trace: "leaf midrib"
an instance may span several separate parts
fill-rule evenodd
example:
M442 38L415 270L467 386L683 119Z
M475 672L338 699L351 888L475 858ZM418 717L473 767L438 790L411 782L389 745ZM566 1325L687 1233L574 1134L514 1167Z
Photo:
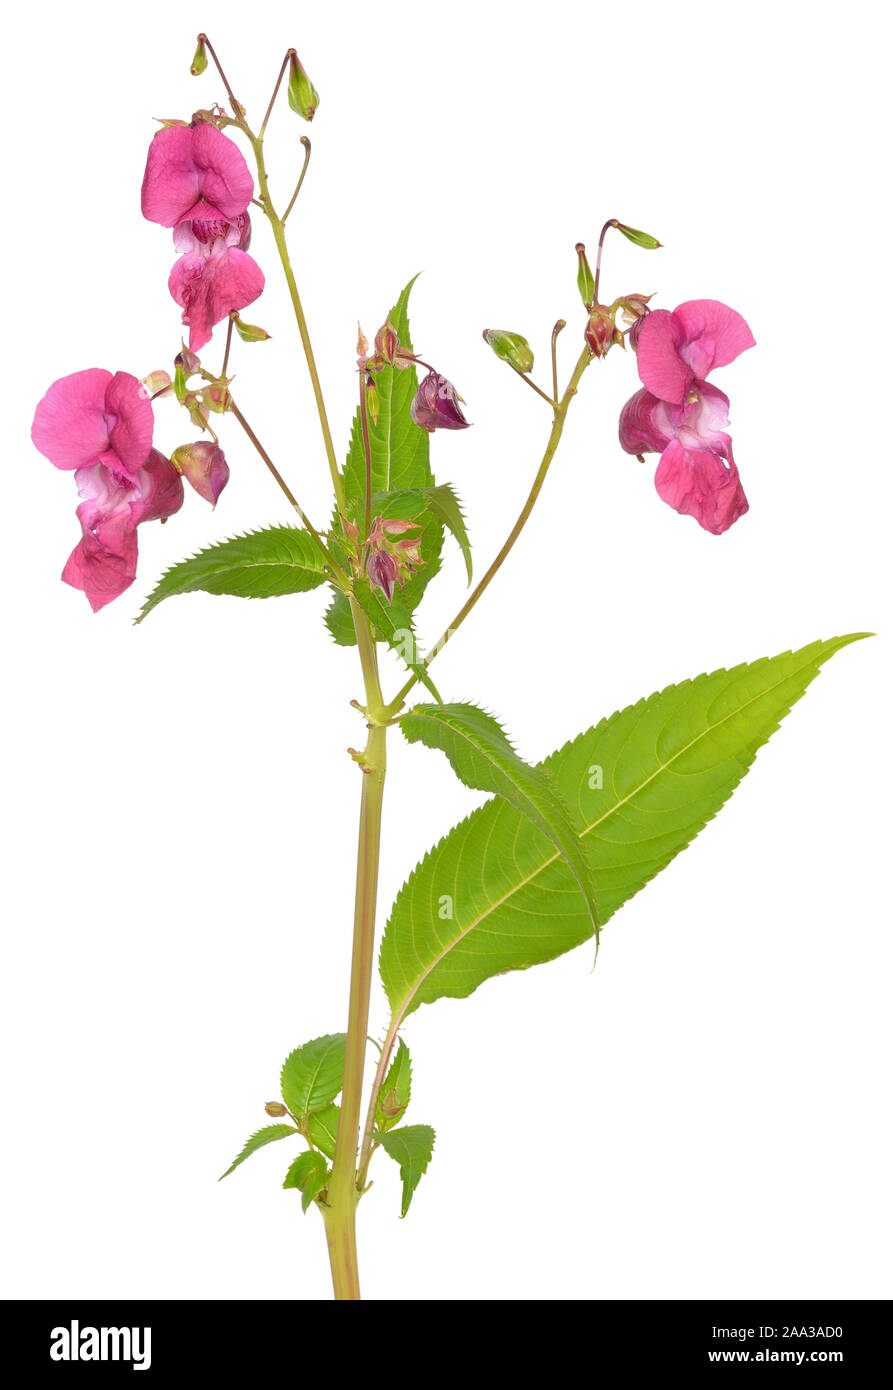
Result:
M676 752L667 762L663 763L650 775L577 834L581 840L607 818L612 815L672 765L676 760L723 724L801 673L818 663L814 660L803 664L737 707L715 723L710 725ZM493 903L449 943L423 972L400 1009L395 1010L391 1026L395 1033L401 1025L415 996L428 977L437 966L469 933L513 896L547 869L561 856L555 851L530 874Z

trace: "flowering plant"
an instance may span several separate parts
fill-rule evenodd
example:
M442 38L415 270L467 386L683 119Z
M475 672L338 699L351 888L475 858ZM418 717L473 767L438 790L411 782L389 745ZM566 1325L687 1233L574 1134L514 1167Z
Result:
M713 298L687 300L670 312L639 291L601 300L601 256L612 231L649 252L660 246L654 237L612 218L602 227L593 269L582 242L576 246L580 312L576 361L561 388L558 319L551 330L546 383L534 382L535 352L516 330L484 329L485 343L545 404L549 430L528 498L496 556L440 638L426 652L416 636L416 610L440 567L447 532L455 540L473 585L471 550L462 506L451 484L437 482L431 464L432 435L469 428L462 399L452 382L414 350L409 325L410 280L370 343L360 330L357 346L358 402L345 463L339 462L287 241L287 225L307 173L311 146L305 135L303 168L281 213L269 189L264 136L283 82L294 114L311 122L320 99L293 49L286 54L260 126L252 128L206 36L201 34L191 71L198 76L212 60L229 101L162 124L149 146L142 188L143 216L171 231L177 257L167 284L188 334L167 369L138 375L86 368L53 382L37 407L31 437L53 466L76 474L80 536L61 574L98 611L129 589L137 574L137 527L181 512L185 482L212 507L223 497L231 469L216 429L235 424L266 466L298 519L215 544L168 570L144 601L138 622L166 599L194 591L264 599L328 587L326 622L336 643L357 648L366 696L356 707L366 731L365 746L349 750L358 770L360 804L353 953L346 1028L300 1044L281 1067L281 1097L265 1103L270 1122L251 1135L223 1177L270 1143L298 1144L282 1184L324 1219L336 1299L359 1298L355 1215L380 1154L399 1165L404 1217L432 1157L435 1133L426 1123L405 1123L414 1080L403 1026L420 1004L467 996L492 976L550 960L599 935L610 917L678 854L722 806L766 741L830 655L862 634L851 634L669 687L598 722L535 766L521 760L499 721L477 704L444 700L431 673L438 653L465 622L506 561L538 500L586 372L615 349L628 352L641 384L620 413L620 447L633 455L660 454L654 481L660 499L719 537L749 509L727 432L729 399L706 378L755 344L742 314ZM241 409L228 372L235 342L264 343L270 335L240 315L265 292L265 274L251 254L251 207L267 222L289 295L315 399L333 495L332 516L314 525ZM376 942L376 901L387 743L392 730L445 755L460 781L492 798L446 835L412 871L393 904L380 945L379 968L392 1017L367 1075L369 1010ZM194 439L165 454L153 446L156 403L186 412ZM378 660L385 647L405 666L401 689L385 694ZM220 327L220 369L209 368L206 351ZM428 698L406 703L423 686Z

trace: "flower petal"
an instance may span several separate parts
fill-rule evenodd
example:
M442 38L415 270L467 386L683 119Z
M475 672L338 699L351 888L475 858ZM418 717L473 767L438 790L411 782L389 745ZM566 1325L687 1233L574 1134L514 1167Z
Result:
M170 228L185 219L222 220L230 223L246 210L253 194L253 180L243 155L236 145L214 126L201 123L193 127L168 127L156 133L150 145L142 187L142 213L148 219Z
M706 299L685 302L677 307L673 315L682 332L681 354L692 370L695 376L704 379L711 370L729 364L743 351L755 345L755 340L747 323L741 314L719 301Z
M126 590L135 579L138 546L135 528L113 520L101 526L95 531L87 531L72 552L62 572L63 581L84 592L94 612L98 611Z
M664 403L644 388L634 394L626 403L622 409L619 424L619 434L621 446L627 453L636 454L651 452L662 452L673 435L660 429L655 414Z
M636 343L638 373L643 385L662 401L682 405L695 374L689 364L680 356L679 347L682 340L682 330L674 315L666 310L656 310L641 320Z
M120 462L121 470L134 477L146 460L152 445L154 418L151 403L143 386L134 376L124 372L117 372L107 387L105 401L109 425L109 444Z
M258 298L264 287L264 274L251 256L234 248L223 248L210 255L203 251L195 251L181 257L173 267L168 282L171 295L183 309L182 322L190 327L190 349L196 353L209 341L214 325L227 317L231 311L244 308Z
M58 469L76 469L95 462L99 455L108 448L109 434L105 413L106 390L113 377L108 370L93 368L73 373L54 382L37 406L31 432L33 443Z
M693 516L705 530L720 535L748 510L749 505L740 484L738 470L732 458L730 440L725 444L729 454L727 463L718 453L707 450L688 450L677 440L673 440L664 451L655 474L655 485L660 497L680 514Z

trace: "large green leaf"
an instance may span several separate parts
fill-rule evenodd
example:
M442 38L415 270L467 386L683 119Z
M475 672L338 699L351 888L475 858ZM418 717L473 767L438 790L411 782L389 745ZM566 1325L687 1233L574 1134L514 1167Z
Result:
M444 751L461 781L471 788L496 793L527 817L558 851L569 867L587 906L591 925L597 932L599 927L598 911L592 874L585 847L550 774L540 767L530 767L515 751L497 720L472 704L452 703L438 706L417 705L400 718L400 727L409 742L422 741L426 746Z
M278 1124L264 1127L251 1136L233 1162L219 1180L227 1176L257 1150L271 1143L299 1133L293 1126L286 1124Z
M414 1192L431 1159L435 1138L435 1131L428 1125L411 1125L378 1135L378 1141L384 1149L400 1166L400 1176L403 1182L401 1218L407 1214Z
M310 1115L307 1122L310 1140L314 1146L330 1158L334 1157L340 1112L340 1107L334 1104L329 1104L322 1109Z
M683 850L723 805L767 740L831 655L866 634L851 634L674 685L613 715L565 745L544 762L563 795L594 872L602 923ZM591 937L592 926L569 868L553 845L515 808L500 798L479 809L447 835L414 870L395 901L382 944L380 963L383 982L396 1019L401 1019L423 1003L446 996L465 997L490 976L553 959Z
M330 1104L342 1089L345 1058L346 1034L325 1035L315 1039L294 1050L286 1059L281 1072L281 1084L283 1100L294 1117L300 1120L313 1112L320 1111Z
M275 526L218 543L175 565L164 574L143 605L136 622L141 622L149 612L163 600L172 596L196 591L252 598L265 598L303 592L316 588L325 581L323 562L315 543L306 531L293 527Z

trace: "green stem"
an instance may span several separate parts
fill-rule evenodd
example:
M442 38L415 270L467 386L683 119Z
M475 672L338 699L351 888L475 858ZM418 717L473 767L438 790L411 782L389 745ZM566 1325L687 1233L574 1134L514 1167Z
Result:
M369 727L366 745L360 761L363 770L358 848L352 959L344 1078L334 1160L324 1213L336 1300L356 1300L360 1297L355 1234L355 1217L358 1200L357 1159L371 987L375 948L375 927L383 796L386 768L386 727L381 723L382 699L375 647L367 620L355 602L351 602L365 682Z
M551 430L543 458L526 501L507 539L494 560L467 600L426 657L423 664L427 668L475 606L507 558L523 530L541 491L562 435L569 406L576 393L583 374L592 359L592 353L585 346L575 366L563 396L556 406ZM413 674L388 707L388 714L392 717L398 712L406 696L419 678Z

